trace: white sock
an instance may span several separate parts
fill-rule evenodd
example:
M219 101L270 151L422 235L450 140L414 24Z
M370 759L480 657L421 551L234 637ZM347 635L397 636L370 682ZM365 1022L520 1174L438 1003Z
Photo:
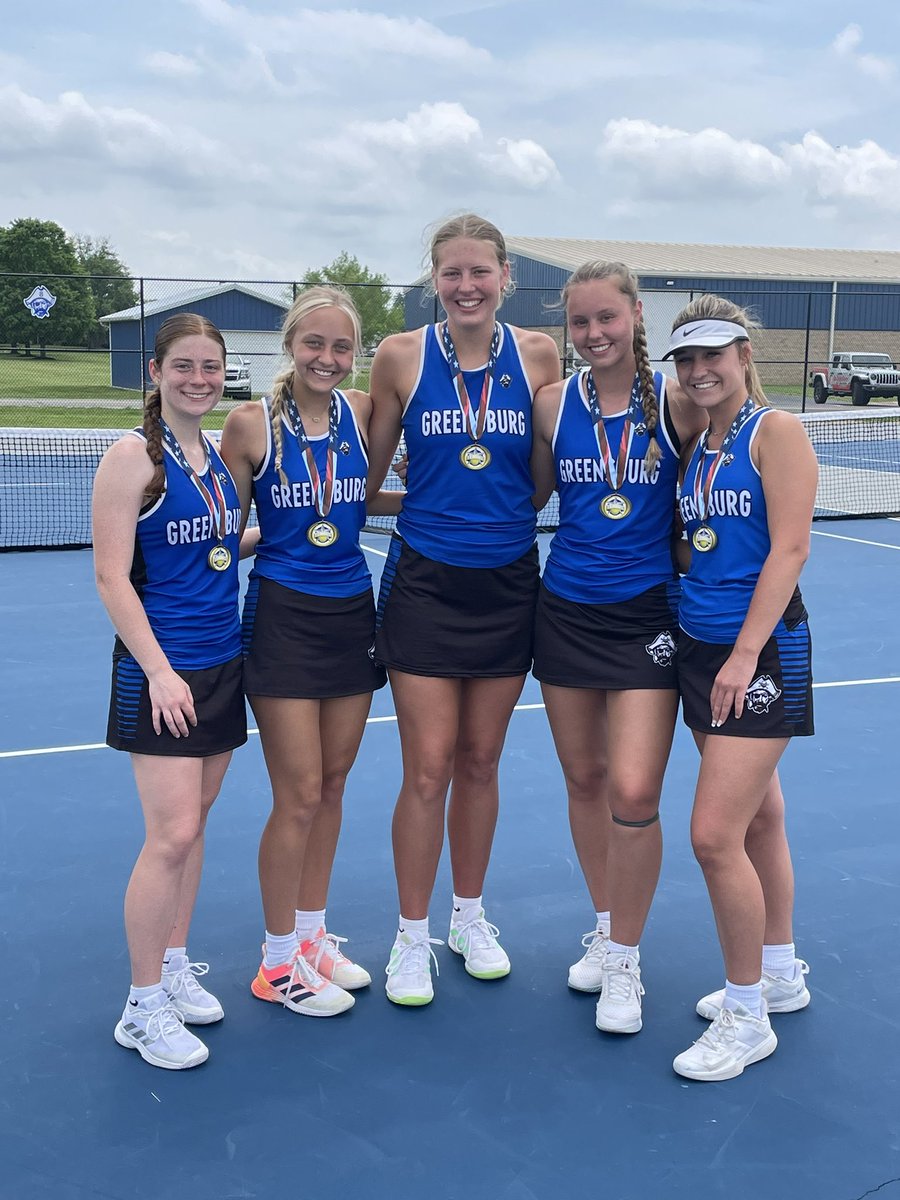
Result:
M609 940L607 946L607 957L627 959L635 963L639 961L639 946L628 946Z
M469 910L474 909L480 912L483 908L483 900L482 896L471 898L458 897L454 892L453 897L453 908L454 918L458 916L461 917L465 914L468 914Z
M139 987L131 986L129 992L129 1001L133 1004L140 1005L145 1004L149 998L159 993L165 991L161 982L151 985Z
M173 957L180 956L187 957L186 947L167 947L164 954L163 965L163 973L165 974L169 968L170 961Z
M265 936L266 943L265 958L265 965L270 968L291 961L299 944L296 932L285 935L273 935L267 930Z
M609 911L596 913L596 924L595 928L598 929L608 938L610 934L611 924L611 915Z
M325 926L325 908L321 910L310 911L296 910L295 914L296 924L296 932L300 941L310 940L318 931Z
M725 994L723 1006L734 1011L738 1005L742 1005L750 1014L757 1018L762 1018L762 983L747 985L737 985L726 979Z
M763 945L762 968L764 973L781 977L789 980L795 978L795 969L796 951L794 943L777 945Z
M399 916L398 929L398 935L404 933L413 937L429 938L429 917L418 920L411 920L404 918L402 914Z

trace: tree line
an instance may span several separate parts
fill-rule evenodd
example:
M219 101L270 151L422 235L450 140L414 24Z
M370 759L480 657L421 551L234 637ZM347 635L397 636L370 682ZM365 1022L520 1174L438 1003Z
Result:
M133 306L139 300L132 275L106 237L71 236L56 222L23 217L0 229L0 344L15 354L31 355L33 346L44 356L47 346L74 346L96 349L108 346L108 329L98 318ZM365 346L370 348L388 334L404 329L402 294L389 288L386 276L373 272L344 250L330 265L308 272L301 285L331 283L348 287L360 312ZM37 319L23 301L47 280L56 300L45 318Z

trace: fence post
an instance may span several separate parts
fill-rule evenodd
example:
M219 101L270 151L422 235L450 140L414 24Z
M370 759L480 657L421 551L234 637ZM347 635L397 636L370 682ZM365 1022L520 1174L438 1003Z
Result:
M812 299L812 292L807 292L807 307L806 328L802 390L801 412L806 413L807 388L809 369L809 354L811 323Z
M144 285L144 277L140 277L139 284L139 295L140 317L139 327L140 361L139 375L140 383L140 390L143 398L145 390L145 308Z

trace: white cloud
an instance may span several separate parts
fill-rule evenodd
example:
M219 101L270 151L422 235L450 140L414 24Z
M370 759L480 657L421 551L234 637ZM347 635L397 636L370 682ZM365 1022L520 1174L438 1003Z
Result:
M258 11L223 0L182 0L211 24L228 34L241 46L251 44L267 52L301 54L307 67L319 59L331 70L335 61L354 57L365 61L368 71L377 70L384 55L400 56L407 59L441 64L468 71L481 71L492 62L490 53L458 36L444 33L439 27L419 17L395 17L352 9L318 10L302 8L289 15Z
M419 109L409 113L403 120L393 119L381 122L355 122L352 127L353 132L370 144L380 145L394 150L412 152L439 150L455 146L463 146L481 137L480 123L458 103L439 102L434 104L423 104Z
M497 141L501 151L497 153L485 153L480 155L481 161L499 175L529 188L539 188L546 184L559 181L559 172L554 161L541 145L530 139L513 139L501 138Z
M797 176L805 181L819 200L828 202L841 201L861 202L877 209L900 212L900 159L871 140L862 141L857 147L833 146L815 132L808 132L800 143L782 147L785 159Z
M644 120L623 118L609 121L604 130L600 153L602 160L613 168L624 165L637 170L643 187L657 195L693 193L700 195L705 187L732 192L761 193L780 185L789 173L789 168L781 158L763 146L745 139L738 139L718 128L708 128L692 133Z
M619 119L608 122L599 151L603 163L613 170L626 166L634 175L633 191L636 201L649 196L655 199L695 197L698 203L713 204L732 195L785 197L791 189L804 188L810 203L826 206L863 204L874 210L900 213L900 158L870 139L854 147L834 146L816 132L807 132L799 143L782 143L777 152L757 142L735 138L721 129L709 128L693 133L641 120Z
M433 104L424 104L401 120L356 123L350 128L354 141L362 143L372 156L382 150L402 155L407 169L427 168L431 175L439 169L445 175L457 177L478 169L492 177L512 182L530 188L537 188L559 179L559 173L553 160L544 148L533 140L501 137L492 145L486 139L480 123L458 102L440 102Z
M55 101L27 94L15 84L0 87L0 160L30 160L39 164L50 161L57 177L65 165L70 172L90 178L98 168L137 174L171 186L186 184L205 190L228 177L226 148L206 135L183 125L175 129L144 113L128 107L94 106L79 92L62 92ZM260 177L259 169L246 165L246 175Z
M172 78L186 78L199 74L201 69L199 64L196 60L180 54L176 54L165 51L156 51L146 56L144 60L145 67L153 73Z
M888 59L869 54L858 53L858 49L862 42L863 32L859 25L851 22L837 35L832 43L832 48L836 55L854 65L865 74L882 82L888 82L895 74L894 65Z

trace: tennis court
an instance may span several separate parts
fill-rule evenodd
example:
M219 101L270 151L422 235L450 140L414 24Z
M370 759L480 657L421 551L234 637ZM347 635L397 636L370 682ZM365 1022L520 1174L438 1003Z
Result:
M866 520L816 524L803 584L814 634L817 735L789 747L782 769L798 885L795 935L799 954L810 963L811 1007L775 1019L780 1046L773 1056L727 1084L690 1083L671 1072L671 1059L703 1031L694 1001L721 982L721 967L704 884L689 847L688 816L697 760L687 732L679 728L662 799L666 845L662 879L643 944L644 1030L633 1038L602 1035L594 1029L592 997L568 991L565 974L594 918L569 839L563 785L536 683L529 681L510 729L501 775L502 814L485 898L514 965L508 979L481 984L442 946L435 1003L422 1010L400 1010L384 999L382 971L397 919L388 827L401 769L389 690L378 693L359 759L349 781L328 922L375 978L350 1014L314 1022L252 999L262 925L254 860L270 798L258 738L237 753L210 822L206 869L192 935L191 956L210 963L209 983L227 1009L225 1021L204 1031L211 1059L190 1073L153 1071L111 1037L129 981L120 905L142 830L127 757L98 746L105 729L111 632L93 588L90 550L0 554L0 602L4 626L0 797L3 831L2 931L7 983L0 1004L3 1061L0 1196L87 1200L225 1200L273 1195L391 1197L426 1194L438 1200L536 1200L567 1193L631 1200L657 1195L745 1200L808 1194L822 1200L900 1197L900 816L892 740L900 691L900 628L896 616L900 520ZM433 936L445 936L451 883L444 861L432 910ZM371 533L365 540L377 576L386 539Z

